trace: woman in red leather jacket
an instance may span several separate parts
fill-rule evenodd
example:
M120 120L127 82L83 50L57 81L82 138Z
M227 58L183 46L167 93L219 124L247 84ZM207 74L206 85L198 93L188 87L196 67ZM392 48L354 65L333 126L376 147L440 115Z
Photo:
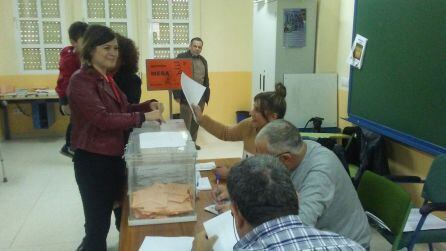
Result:
M85 236L78 250L90 250L99 251L106 250L106 238L109 230L112 210L115 202L120 200L125 182L125 163L122 158L125 144L125 132L134 127L140 127L145 120L162 120L163 105L154 100L150 100L140 104L133 105L129 104L126 97L115 84L110 73L115 67L118 57L118 44L114 32L108 27L97 25L91 25L84 34L81 58L84 66L71 77L68 92L68 97L71 110L72 134L72 146L75 150L73 161L76 179L82 200L85 218Z

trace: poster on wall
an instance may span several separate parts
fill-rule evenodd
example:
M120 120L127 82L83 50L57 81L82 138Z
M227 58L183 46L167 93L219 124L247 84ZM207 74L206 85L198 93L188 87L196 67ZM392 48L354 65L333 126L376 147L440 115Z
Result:
M283 14L284 12L283 35L283 47L293 47L300 48L305 47L306 43L306 9L295 8L291 9L284 9Z
M361 69L362 65L367 42L368 39L358 34L356 34L348 59L348 63L352 66L356 68Z

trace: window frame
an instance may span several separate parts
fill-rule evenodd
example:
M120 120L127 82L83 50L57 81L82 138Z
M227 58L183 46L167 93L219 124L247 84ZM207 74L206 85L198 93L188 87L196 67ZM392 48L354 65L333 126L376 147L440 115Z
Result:
M37 17L29 17L21 18L19 15L19 0L13 0L14 8L13 19L15 27L16 53L19 57L18 63L19 73L22 74L51 74L58 73L60 69L47 69L46 60L45 49L49 48L52 49L60 49L59 53L65 47L68 42L67 36L64 33L65 21L64 0L57 0L59 4L59 18L42 18L41 4L42 0L36 0L37 10ZM39 30L39 44L22 44L21 36L21 32L20 21L37 21ZM60 22L61 30L61 44L45 44L44 40L43 25L44 21L56 21ZM23 52L26 48L36 49L40 49L40 61L42 69L38 70L26 70Z
M123 22L127 23L127 36L128 38L132 38L133 32L133 27L131 19L131 0L121 0L126 2L126 14L127 18L123 19L124 18L110 18L109 0L102 0L104 3L105 14L105 18L89 18L88 15L88 0L83 0L82 3L82 7L83 19L86 23L90 24L91 23L105 23L106 27L110 27L110 23L117 22Z
M175 48L180 48L184 47L185 48L189 47L190 39L191 41L192 36L193 10L192 12L193 4L193 0L188 0L188 7L189 11L188 20L180 19L172 19L172 0L168 0L169 15L169 19L153 19L152 6L153 0L147 0L148 6L147 4L148 12L148 28L149 50L149 59L155 59L155 49L160 48L169 48L169 52L170 56L169 58L176 58L175 52ZM156 23L169 23L169 44L160 44L156 45L154 44L152 24ZM188 42L184 44L174 44L173 37L173 24L178 24L188 23Z

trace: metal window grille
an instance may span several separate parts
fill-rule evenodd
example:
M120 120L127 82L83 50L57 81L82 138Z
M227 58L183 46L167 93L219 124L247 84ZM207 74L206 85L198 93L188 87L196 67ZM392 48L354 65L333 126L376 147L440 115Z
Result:
M84 0L86 8L85 9L85 15L86 19L89 24L98 24L107 26L111 28L122 35L128 37L130 32L129 29L130 28L129 21L129 0Z
M150 0L149 3L149 39L153 46L149 51L149 58L175 58L178 54L187 50L190 40L192 17L192 0Z
M15 18L18 50L21 60L21 69L26 72L50 72L58 70L59 51L63 48L62 33L62 22L61 5L60 0L15 0Z

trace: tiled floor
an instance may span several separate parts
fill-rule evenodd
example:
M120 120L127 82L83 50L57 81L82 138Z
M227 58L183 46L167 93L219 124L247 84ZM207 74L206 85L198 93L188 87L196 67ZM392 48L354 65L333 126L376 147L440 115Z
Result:
M7 183L0 183L0 251L69 251L74 250L79 244L83 236L83 215L81 202L74 176L72 163L70 159L59 154L58 150L63 145L63 139L41 139L4 141L0 143L0 148L3 155L8 179ZM198 153L198 159L209 159L223 157L240 157L242 153L242 142L223 142L219 140L200 129L197 143L203 148ZM108 250L117 250L119 236L113 221L108 237ZM376 233L373 236L372 247L373 251L390 250L390 245ZM446 250L445 246L436 246L436 250ZM419 246L417 250L425 250L425 246Z

